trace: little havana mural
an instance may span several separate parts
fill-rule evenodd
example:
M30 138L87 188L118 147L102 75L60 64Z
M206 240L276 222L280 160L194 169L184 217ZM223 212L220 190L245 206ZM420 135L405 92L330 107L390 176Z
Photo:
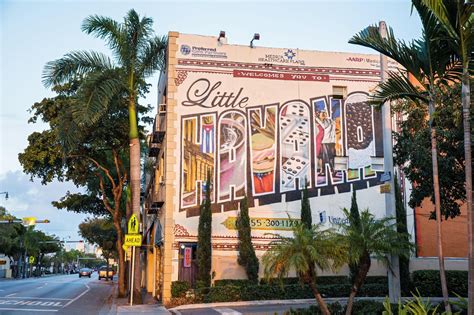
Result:
M206 79L198 79L189 85L185 99L180 101L180 105L186 106L188 114L190 107L194 107L196 113L181 115L181 174L180 211L187 211L187 216L199 215L199 207L207 189L211 189L212 208L214 212L238 210L238 201L247 195L251 207L300 199L300 192L307 184L310 198L350 191L353 184L357 190L380 184L375 173L371 168L371 157L382 151L381 124L380 114L367 104L367 92L352 92L344 99L336 99L329 95L317 95L313 98L290 100L254 106L241 88L231 93L220 91L221 82L211 82ZM286 220L273 223L269 228L286 228ZM338 167L337 160L342 157L348 157L347 167ZM206 188L206 179L209 173L211 180L211 186ZM225 226L231 227L234 223L230 219Z

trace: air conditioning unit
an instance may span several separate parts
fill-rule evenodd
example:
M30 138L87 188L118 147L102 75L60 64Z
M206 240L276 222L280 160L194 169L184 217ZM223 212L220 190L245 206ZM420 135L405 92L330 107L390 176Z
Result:
M166 114L166 104L159 104L158 109L158 113L161 114Z

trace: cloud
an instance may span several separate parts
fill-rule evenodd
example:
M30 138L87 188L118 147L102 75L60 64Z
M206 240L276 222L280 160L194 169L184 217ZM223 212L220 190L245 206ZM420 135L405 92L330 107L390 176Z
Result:
M9 194L9 200L4 199L4 195L0 195L0 206L4 206L10 213L20 218L30 216L40 219L48 219L52 222L48 224L37 224L36 228L50 234L54 234L62 238L70 237L71 240L79 239L78 233L78 225L87 215L69 212L65 210L59 210L52 206L51 202L58 200L68 192L66 191L77 192L80 190L71 183L64 183L55 181L47 185L41 185L40 180L30 181L30 177L20 171L11 171L0 175L0 191L7 191Z

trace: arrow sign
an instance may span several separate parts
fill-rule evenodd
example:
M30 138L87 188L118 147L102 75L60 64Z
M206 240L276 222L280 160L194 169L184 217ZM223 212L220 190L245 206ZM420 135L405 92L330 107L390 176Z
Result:
M128 222L128 234L138 234L139 222L137 216L134 214L133 213Z

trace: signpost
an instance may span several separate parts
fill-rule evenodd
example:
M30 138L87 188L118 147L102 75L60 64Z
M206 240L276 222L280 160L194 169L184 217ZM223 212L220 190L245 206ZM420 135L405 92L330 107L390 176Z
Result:
M132 249L132 261L130 275L131 273L131 277L130 286L131 284L130 293L130 306L134 305L133 304L133 293L134 289L133 286L134 282L135 252L135 247L140 247L142 244L142 236L139 232L139 222L137 216L134 214L132 214L128 222L128 234L125 235L125 241L123 247L128 249L130 246Z

